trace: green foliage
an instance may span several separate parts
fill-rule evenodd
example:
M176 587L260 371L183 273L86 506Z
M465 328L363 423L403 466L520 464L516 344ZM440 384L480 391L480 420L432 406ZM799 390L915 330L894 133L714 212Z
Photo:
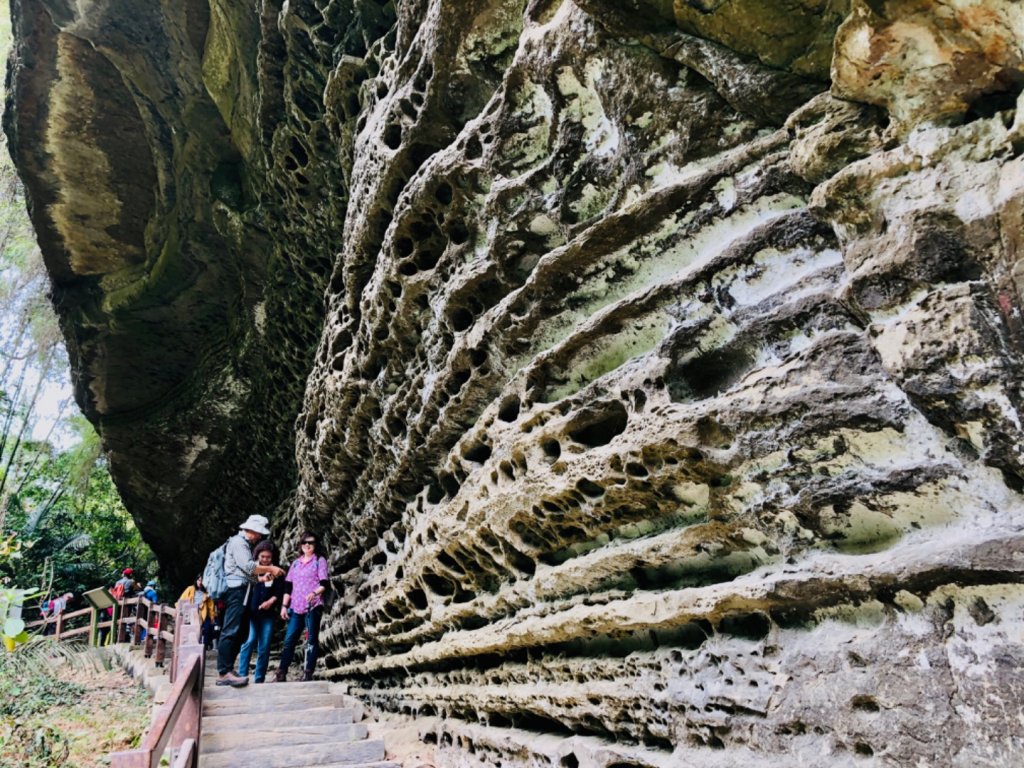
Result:
M19 768L53 768L66 765L70 752L70 741L57 729L43 722L27 722L21 719L12 719L0 733L0 752L9 751L19 755Z
M71 768L104 764L103 754L136 747L149 719L151 699L145 689L137 685L116 666L110 653L73 643L55 643L49 638L36 637L10 654L0 653L0 765L4 768Z
M12 587L0 586L0 641L6 650L13 651L17 645L24 643L29 639L24 620L20 616L21 608L28 599L33 596L31 591ZM0 540L0 566L20 557L21 544L15 535L9 535L5 538Z
M21 609L27 600L35 595L30 591L16 588L0 587L0 638L6 651L13 651L18 645L29 641L29 635L26 628L26 622L20 616Z
M81 685L60 680L44 672L37 672L15 678L0 674L0 717L12 717L16 718L44 712L55 706L74 704L84 691Z
M34 674L44 674L59 678L64 670L98 671L111 668L111 658L99 649L89 646L82 642L66 642L56 643L49 637L35 635L23 644L19 645L14 653L0 654L0 679L9 679L18 680Z
M7 529L15 533L25 545L17 558L0 565L0 579L19 584L40 584L41 574L48 574L50 583L45 585L55 594L71 592L77 595L83 591L115 581L123 567L130 566L141 574L154 572L156 562L122 503L109 474L106 461L79 445L59 453L48 446L39 448L48 452L47 460L41 463L37 475L11 503L7 511Z
M17 653L8 655L0 654L0 752L16 752L22 756L23 766L54 766L64 764L69 751L67 740L58 730L33 716L45 714L55 707L74 705L85 692L84 687L76 683L62 680L54 674L53 656L42 652L38 643L36 649L27 652L27 659L31 664L24 663L25 658L15 661L21 655L22 649ZM43 644L51 651L57 644L45 640ZM66 654L59 654L58 658L63 661ZM39 663L38 657L45 658L45 663Z
M78 707L87 692L86 686L67 678L81 671L99 671L109 667L109 657L105 657L96 650L80 645L56 643L49 639L36 637L10 654L0 654L0 765L9 765L3 760L17 755L17 765L33 768L53 768L70 765L71 740L61 725L52 722L55 710Z

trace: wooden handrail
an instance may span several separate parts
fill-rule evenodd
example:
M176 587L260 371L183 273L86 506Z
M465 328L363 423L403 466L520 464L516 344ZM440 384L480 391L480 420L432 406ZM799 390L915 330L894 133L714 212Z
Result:
M114 642L128 641L134 645L140 643L145 635L145 657L154 657L158 666L162 666L166 658L168 645L176 645L175 631L179 622L177 607L154 603L141 595L131 598L123 599L115 604L113 615L104 621L99 618L105 614L105 609L99 610L89 607L44 618L26 623L26 630L33 631L43 629L51 625L55 626L54 639L58 641L87 635L90 644L99 645L100 630L114 630ZM65 629L66 623L87 616L88 622L70 629ZM126 615L129 607L134 608L132 615Z
M157 768L165 750L170 746L174 755L172 762L173 768L197 768L204 667L204 647L200 639L201 625L194 604L182 601L175 612L159 611L159 615L173 616L175 626L171 672L173 687L167 699L157 712L142 745L138 749L111 754L111 768Z
M60 615L67 619L75 618L79 616L83 616L88 614L93 610L90 608L86 608L71 612L64 612ZM37 620L33 622L26 624L27 627L41 626L55 621L57 617L49 617Z
M48 616L35 621L26 623L26 630L33 631L40 628L44 629L50 625L55 625L54 637L57 641L70 637L76 637L90 632L91 626L97 619L94 609L89 607L71 612L63 612L55 616ZM86 616L90 616L89 624L70 630L63 629L66 621Z
M192 768L197 765L198 759L198 744L196 740L189 738L184 741L171 768Z
M99 610L87 608L35 621L26 625L30 630L56 623L55 640L86 635L95 644L98 629L109 627L115 632L115 641L120 642L129 628L131 645L138 645L145 630L145 656L155 655L156 664L163 665L168 644L171 649L170 679L172 687L169 697L156 713L142 745L138 749L111 754L111 768L157 768L167 747L172 747L172 768L197 768L198 764L205 649L201 637L202 623L195 605L185 600L174 607L153 603L143 596L121 600L115 605L109 621L99 621ZM64 621L89 615L90 619L86 625L68 630L63 629ZM134 615L126 615L129 607L134 607Z

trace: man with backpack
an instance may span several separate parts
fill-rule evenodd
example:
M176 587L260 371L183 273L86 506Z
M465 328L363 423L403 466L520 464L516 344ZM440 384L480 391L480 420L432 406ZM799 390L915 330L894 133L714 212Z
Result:
M117 581L111 591L112 597L118 601L129 598L134 597L139 588L138 584L133 577L133 569L129 567L122 570L122 578Z
M282 578L285 572L280 567L273 565L258 565L252 554L252 547L269 534L267 518L261 515L252 515L239 526L239 532L224 544L223 559L226 590L223 596L225 606L218 646L218 678L215 684L239 687L249 684L248 678L235 674L233 670L242 643L248 636L248 620L245 610L245 599L250 585L255 584L259 575L270 573L276 578Z

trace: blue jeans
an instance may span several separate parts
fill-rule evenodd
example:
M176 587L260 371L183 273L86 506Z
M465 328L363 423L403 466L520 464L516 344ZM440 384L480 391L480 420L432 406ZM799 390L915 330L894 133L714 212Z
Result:
M256 662L254 674L254 680L258 683L264 681L269 662L270 641L274 626L275 614L262 611L254 611L251 616L248 639L241 648L238 660L237 674L241 676L248 676L250 661L253 651L256 650Z
M289 667L292 661L295 649L303 628L307 629L308 637L308 644L303 669L310 672L314 669L319 650L319 634L322 615L322 606L302 614L296 613L293 609L289 609L289 616L280 663L279 670L286 671Z

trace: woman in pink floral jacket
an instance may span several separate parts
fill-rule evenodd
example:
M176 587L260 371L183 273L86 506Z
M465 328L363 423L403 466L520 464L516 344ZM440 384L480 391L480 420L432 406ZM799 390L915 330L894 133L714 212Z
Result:
M300 556L292 562L285 579L285 591L280 616L288 622L276 681L281 682L287 680L287 671L292 661L296 645L303 629L308 632L307 649L303 667L303 681L311 680L319 652L319 635L323 609L323 595L329 587L328 566L316 536L306 530L299 538Z

